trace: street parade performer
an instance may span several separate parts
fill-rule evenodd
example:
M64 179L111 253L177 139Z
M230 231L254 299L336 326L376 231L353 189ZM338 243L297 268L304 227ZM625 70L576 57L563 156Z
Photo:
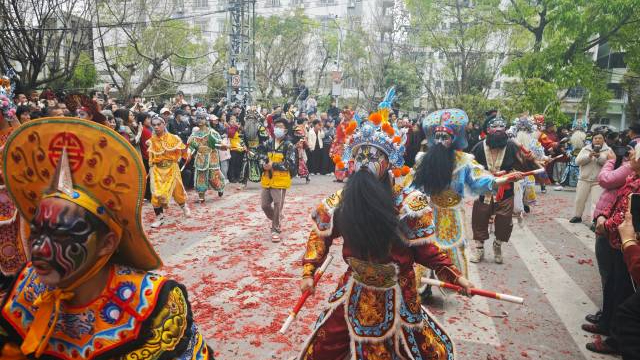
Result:
M336 159L341 158L344 150L345 143L348 141L346 133L347 124L350 123L354 116L354 112L347 108L342 113L342 119L336 128L336 135L330 147L329 154L334 163L337 164ZM334 173L337 182L343 182L347 175L347 170L335 166Z
M245 116L244 135L246 144L249 150L245 152L243 160L240 182L246 186L248 181L256 183L260 182L262 173L262 169L259 163L258 153L258 149L260 145L265 143L269 138L269 134L266 127L262 123L260 115L256 110L252 108L247 113Z
M168 207L169 201L172 196L176 202L183 210L185 217L190 217L190 211L186 204L187 200L187 194L181 179L181 174L178 162L181 158L186 157L187 152L186 146L178 136L170 133L166 130L166 124L164 119L160 117L154 117L151 121L154 133L150 140L147 141L149 158L149 172L152 197L151 202L157 219L151 225L151 227L160 227L164 222L164 217L163 210Z
M415 262L433 268L442 280L461 285L468 291L473 286L451 262L447 255L432 241L435 231L432 212L424 195L418 191L393 184L393 177L408 173L408 168L403 167L403 148L389 123L382 121L378 111L370 116L370 122L364 122L345 147L343 158L337 163L341 165L353 161L354 170L344 188L325 199L312 213L313 228L309 236L303 261L302 292L313 288L313 274L326 258L334 239L340 237L344 239L342 254L348 268L339 281L337 289L329 298L328 307L322 311L311 335L297 359L307 360L342 359L372 360L377 359L454 359L454 344L441 327L421 306L417 291L413 267ZM350 124L347 128L352 134L357 128Z
M286 192L291 186L291 173L295 166L296 157L294 145L286 138L286 120L282 117L274 119L274 138L270 139L260 146L258 151L260 164L263 169L261 181L262 190L261 193L261 207L266 216L271 222L271 238L273 242L280 242L282 212L284 205Z
M179 283L149 272L163 265L143 231L141 214L145 185L145 170L139 153L115 131L91 121L74 118L46 118L27 123L15 131L8 140L3 155L6 188L23 217L31 224L30 247L32 260L22 270L3 301L0 313L0 358L7 360L24 360L38 358L54 360L87 359L213 359L213 352L205 343L194 322L185 288Z
M187 142L189 153L194 153L194 167L195 171L194 178L194 186L198 194L199 200L202 204L205 200L205 193L210 188L217 192L219 197L223 195L226 180L220 168L220 162L219 149L225 150L226 146L222 145L222 138L217 132L208 126L208 114L205 112L196 112L196 125L199 127L193 131Z
M469 260L475 263L481 262L484 257L484 242L490 238L489 226L491 219L494 218L495 238L493 243L494 261L500 265L503 261L501 247L502 243L508 242L511 236L513 225L514 194L513 185L509 182L499 183L497 192L487 192L474 201L472 213L472 223L473 237L475 245ZM519 181L523 177L520 171L539 170L532 152L526 152L514 141L509 139L506 130L506 122L498 116L488 120L484 125L487 137L473 147L472 154L478 163L494 175L502 174L502 178L511 181Z
M473 156L462 151L467 147L467 140L465 134L465 128L469 120L467 114L461 109L444 109L429 114L422 120L422 127L429 144L427 152L422 158L416 170L412 186L422 191L431 198L429 203L432 208L436 230L433 238L437 245L448 254L455 265L467 277L467 264L464 250L466 246L464 204L465 188L477 195L487 192L491 192L495 187L496 179L474 160Z
M539 134L535 123L531 117L524 115L514 120L513 128L515 135L514 139L523 151L532 153L535 161L541 164L548 161L544 148L539 141ZM528 175L522 180L514 184L514 213L520 219L522 219L522 212L529 213L531 206L535 205L537 198L535 186L537 178L533 175ZM543 175L538 177L541 184L546 185L549 183L549 178Z
M28 228L18 213L18 209L10 198L6 188L2 174L2 160L0 156L0 279L0 299L2 296L2 292L11 281L12 276L16 275L26 263L25 245ZM0 152L2 151L8 138L13 131L17 129L20 124L15 115L15 107L12 100L13 96L14 83L10 81L8 77L2 77L0 87Z

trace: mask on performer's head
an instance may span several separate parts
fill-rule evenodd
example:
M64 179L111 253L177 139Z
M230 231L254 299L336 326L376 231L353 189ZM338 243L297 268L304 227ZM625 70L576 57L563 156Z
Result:
M361 170L366 170L370 172L379 179L382 179L390 167L389 161L386 155L382 150L370 145L361 145L358 149L354 157L354 163L356 171Z
M48 286L66 286L80 277L91 268L101 254L104 236L109 233L108 227L92 214L80 206L64 199L54 198L48 198L42 200L31 223L31 232L29 242L31 248L32 264L41 281Z

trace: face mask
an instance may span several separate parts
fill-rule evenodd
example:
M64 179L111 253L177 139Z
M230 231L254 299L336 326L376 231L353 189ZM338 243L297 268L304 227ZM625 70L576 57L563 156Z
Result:
M125 126L123 125L122 124L119 128L119 129L121 132L125 131Z
M382 178L385 173L389 168L389 163L387 157L382 151L375 147L367 145L360 146L360 148L354 159L355 170L364 169L370 172L379 179Z
M285 133L285 129L280 128L276 128L275 127L274 132L276 138L280 138L284 137Z

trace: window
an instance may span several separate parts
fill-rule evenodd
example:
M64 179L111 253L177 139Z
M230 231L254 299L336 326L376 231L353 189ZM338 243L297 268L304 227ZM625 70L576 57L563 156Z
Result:
M303 0L290 0L290 5L293 6L297 6L305 4Z
M585 92L585 89L581 87L574 87L568 90L567 96L568 98L579 99L583 97Z
M194 29L204 34L204 32L208 30L208 22L209 21L200 19L194 21Z
M319 4L322 5L333 5L335 4L335 0L319 0Z
M613 94L613 98L617 100L622 100L624 97L624 91L621 84L617 83L609 83L607 86L608 90L610 90Z
M608 118L601 118L599 122L599 124L604 125L610 125L610 119Z
M438 55L438 59L443 60L445 59L445 53L443 52L439 52Z
M495 87L494 88L498 90L502 89L501 88L501 83L500 81L496 81L495 83Z
M267 0L266 2L266 6L269 7L280 7L280 0Z
M200 9L204 8L208 8L208 0L194 0L194 7L196 8L200 8Z

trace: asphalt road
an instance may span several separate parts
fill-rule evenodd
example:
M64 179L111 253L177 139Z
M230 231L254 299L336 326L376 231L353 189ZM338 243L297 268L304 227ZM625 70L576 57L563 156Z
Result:
M196 193L189 193L193 217L185 220L175 203L166 213L168 220L161 229L148 229L150 237L166 264L160 272L176 279L187 286L196 321L220 360L244 359L290 359L299 351L312 323L345 267L340 255L340 240L331 249L336 258L313 296L285 337L277 332L299 295L298 282L301 272L300 261L310 228L308 214L323 198L340 187L330 176L313 176L310 185L297 178L287 195L282 243L271 243L268 222L260 209L259 184L251 184L247 190L239 191L234 183L228 186L222 199L212 192L204 204L196 204ZM606 359L615 357L594 355L584 348L593 337L580 329L585 315L596 310L601 305L601 287L594 256L594 237L585 224L571 224L567 221L571 214L574 193L551 191L539 196L539 203L520 225L515 225L511 242L503 247L505 264L493 264L491 245L487 246L487 260L477 265L470 264L470 278L477 287L524 297L525 305L519 305L476 297L469 299L458 296L437 294L429 308L441 321L456 343L457 359ZM150 205L145 204L145 217L149 225L154 215Z

